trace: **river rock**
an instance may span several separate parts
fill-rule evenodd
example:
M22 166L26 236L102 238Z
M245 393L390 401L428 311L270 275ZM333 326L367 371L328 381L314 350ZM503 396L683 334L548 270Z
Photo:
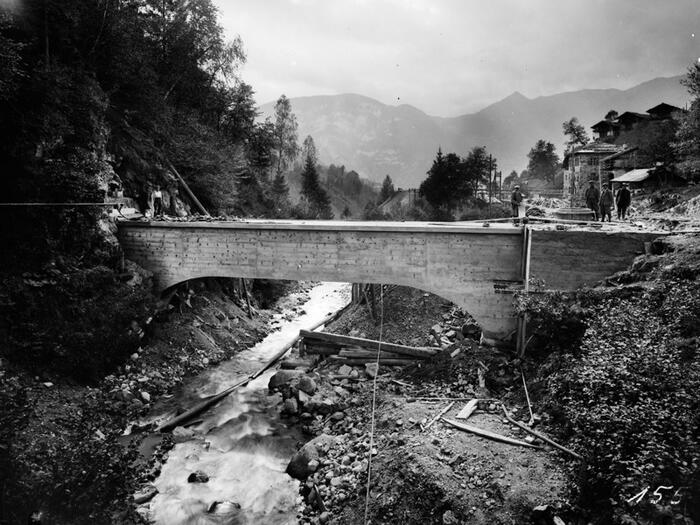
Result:
M303 375L303 371L299 370L280 370L270 378L268 385L268 391L273 392L290 383L294 380L298 378Z
M297 400L293 398L289 398L284 401L282 411L284 413L292 415L298 413L298 407Z
M209 481L209 476L202 471L199 470L194 472L189 475L187 481L190 483L205 483Z
M188 441L193 438L194 434L195 434L194 430L180 426L178 426L173 429L172 433L173 441L176 443L180 443Z
M338 373L340 375L350 375L353 369L349 365L345 364L344 364L339 368Z
M223 501L216 501L212 502L207 511L207 513L214 514L227 514L234 513L240 510L242 506L238 503L225 500Z
M314 380L305 375L301 377L300 376L297 386L299 390L304 392L312 396L317 390L317 386Z
M320 463L319 459L321 455L326 453L329 447L333 446L337 441L337 437L326 434L322 434L307 443L298 451L294 455L288 465L286 471L291 477L303 481L317 469ZM316 463L312 463L315 459Z
M307 393L300 389L297 393L297 398L299 402L302 406L307 404L308 402L311 398Z
M152 485L148 485L135 494L134 495L134 503L138 505L138 504L142 504L147 502L151 499L158 493L158 489Z
M377 363L366 363L365 366L365 371L368 377L373 378L377 376L378 371L378 367Z

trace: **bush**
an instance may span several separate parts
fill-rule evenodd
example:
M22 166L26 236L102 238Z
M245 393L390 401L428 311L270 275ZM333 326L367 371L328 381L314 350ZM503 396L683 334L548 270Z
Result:
M559 415L560 432L585 458L579 483L583 507L595 509L602 523L620 522L624 515L649 518L665 511L675 490L685 487L677 496L686 507L668 507L675 512L689 512L698 520L700 508L693 507L692 491L700 488L700 397L700 356L697 351L697 338L700 334L700 285L693 279L656 282L655 287L647 291L637 288L633 294L624 289L570 294L546 294L520 300L521 311L526 311L549 352L545 365L540 367L541 378L548 385L544 402L550 411ZM652 504L654 489L660 485L673 487L656 506ZM649 486L649 494L636 506L625 501Z
M49 371L72 377L83 382L93 382L111 371L125 360L138 346L140 339L139 324L151 311L153 300L148 286L131 287L121 282L116 273L103 265L88 269L74 269L67 273L54 269L43 276L7 277L3 284L3 296L0 302L0 338L8 343L0 351L12 360L37 373Z

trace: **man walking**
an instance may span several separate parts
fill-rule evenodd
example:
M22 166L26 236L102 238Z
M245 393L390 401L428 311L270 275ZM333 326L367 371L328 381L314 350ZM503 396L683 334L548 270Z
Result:
M511 197L512 217L516 218L519 217L519 209L521 205L523 199L523 195L520 191L520 186L515 184Z
M626 213L631 203L631 194L628 188L627 183L624 183L621 189L617 193L616 198L617 212L617 216L618 220L626 220Z
M589 188L586 189L585 196L586 206L594 212L594 217L597 222L598 219L598 214L600 203L600 194L599 190L595 186L595 182L591 180L589 183Z
M605 217L607 216L609 222L611 222L611 212L613 205L614 199L611 191L607 183L603 185L603 190L600 196L599 204L600 208L601 222L605 222Z

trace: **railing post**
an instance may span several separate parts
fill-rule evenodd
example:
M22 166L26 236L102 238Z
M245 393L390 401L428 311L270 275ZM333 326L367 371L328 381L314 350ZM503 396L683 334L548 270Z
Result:
M526 225L523 228L523 244L521 260L521 274L524 286L522 290L527 294L529 290L530 266L530 261L532 237L532 231L530 227ZM527 314L520 315L517 320L516 343L516 350L521 357L524 354L526 345L527 319Z

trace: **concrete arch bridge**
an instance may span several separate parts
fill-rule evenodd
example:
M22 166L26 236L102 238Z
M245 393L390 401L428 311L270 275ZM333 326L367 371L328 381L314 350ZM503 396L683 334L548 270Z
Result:
M513 293L523 287L526 276L543 280L550 289L570 290L599 281L627 267L636 255L644 253L645 244L660 234L632 232L519 227L493 224L489 227L459 223L246 220L221 222L120 221L118 225L118 236L127 258L153 272L157 288L162 291L186 280L205 277L229 277L395 284L422 289L450 300L469 312L481 325L485 338L496 341L508 338L516 328L516 317L512 307Z

